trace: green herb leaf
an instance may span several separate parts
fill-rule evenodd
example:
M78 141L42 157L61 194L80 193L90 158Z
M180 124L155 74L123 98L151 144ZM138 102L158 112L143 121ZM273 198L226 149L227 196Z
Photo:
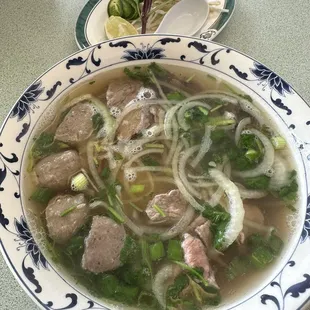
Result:
M96 114L92 116L93 129L94 133L98 133L101 128L102 128L104 124L104 120L101 114L100 113L96 113Z
M269 177L264 175L260 175L260 176L249 178L244 179L244 184L246 188L258 190L264 190L268 189L270 181L270 179Z
M66 216L72 212L77 208L77 206L73 206L63 211L60 215L61 217L65 217Z
M142 158L142 163L146 166L160 166L160 163L156 160L149 156L146 156Z
M140 252L139 247L136 240L131 237L127 235L125 240L124 245L121 251L120 256L120 261L124 264L128 263L133 262L135 261Z
M297 173L295 172L297 171L293 170L289 178L290 182L289 184L281 188L277 193L278 197L282 199L283 201L288 202L294 202L297 200L298 194L298 184L296 178Z
M166 95L168 100L175 101L181 101L185 99L186 99L185 95L180 92L176 91L175 92L171 92Z
M135 80L139 80L146 84L148 84L151 82L151 78L150 73L143 69L139 67L135 67L130 70L131 69L127 68L124 69L124 73L130 78Z
M42 188L38 187L40 188L36 188L34 192L31 194L30 199L33 201L43 204L47 204L51 198L55 195L54 191L48 188Z

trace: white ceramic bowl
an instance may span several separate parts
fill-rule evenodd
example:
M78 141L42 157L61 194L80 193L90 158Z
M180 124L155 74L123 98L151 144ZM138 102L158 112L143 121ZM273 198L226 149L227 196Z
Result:
M81 85L95 81L99 83L101 75L110 70L127 66L145 64L154 61L163 64L170 64L187 68L193 68L209 73L230 83L251 96L262 110L266 112L289 143L297 169L300 188L299 212L295 216L296 228L277 263L269 270L261 274L259 283L243 292L237 291L221 304L220 309L298 309L308 300L310 284L309 266L310 262L309 246L310 220L310 188L308 182L310 169L309 165L310 155L310 108L296 92L280 77L260 63L241 53L218 44L198 39L171 35L148 35L129 37L102 43L88 48L68 57L51 68L30 85L16 103L1 128L0 149L1 168L0 173L0 243L2 252L13 273L29 296L43 309L109 309L110 305L91 296L84 287L75 284L74 279L59 267L55 266L47 252L37 246L37 236L30 231L33 225L24 208L25 199L23 189L23 166L26 147L36 125L47 109L66 97L73 91L77 94ZM96 83L88 87L96 87Z

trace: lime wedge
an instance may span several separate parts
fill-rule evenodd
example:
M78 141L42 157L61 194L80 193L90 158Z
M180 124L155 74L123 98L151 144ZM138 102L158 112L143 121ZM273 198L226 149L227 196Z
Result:
M129 22L122 18L117 16L112 16L106 21L105 26L105 31L108 38L109 39L117 38L119 37L138 34L138 33L134 26L129 23Z

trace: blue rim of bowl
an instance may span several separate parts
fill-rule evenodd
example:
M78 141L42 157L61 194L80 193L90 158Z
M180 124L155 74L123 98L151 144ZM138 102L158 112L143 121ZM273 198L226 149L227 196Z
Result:
M42 307L42 309L52 309L45 306L47 305L43 303L41 299L37 297L25 282L16 269L15 266L11 260L0 237L0 252L11 272L22 288L27 294L37 305ZM38 81L44 76L49 73L52 69L56 67L62 63L66 60L71 58L76 55L77 55L82 51L77 51L73 53L57 62L29 84L32 85ZM51 264L49 260L47 260L49 265L64 282L80 294L85 297L91 299L91 295L89 296L81 291L76 287L69 282L55 269L53 264ZM2 123L0 127L0 134L1 134L6 125L9 118L16 104L21 98L24 93L28 88L27 87L22 94L14 104L10 110ZM232 307L227 310L237 309L238 306L249 300L258 294L270 284L269 282L268 284L261 288L253 294ZM239 54L256 62L258 61L254 58L240 51L233 48L229 48ZM310 300L310 296L296 309L297 310L302 310L307 304ZM292 90L301 98L303 102L310 106L308 102L291 86ZM111 42L118 41L123 38L118 38L109 40L93 45L96 46L102 43L107 43ZM190 38L189 36L177 35L172 34L168 36L174 37L178 37L187 39ZM297 243L294 248L289 257L291 259L300 243ZM131 36L123 37L129 39L138 37L141 35L137 35ZM275 278L282 272L285 267L284 265L275 276ZM228 46L224 44L215 42L219 45L223 47L228 48ZM147 34L150 36L165 36L158 34ZM106 307L95 301L94 302L96 305ZM51 103L62 93L61 91L51 102ZM304 161L303 163L304 169L307 170ZM305 184L308 184L308 180L306 177ZM24 209L22 206L22 211L25 216ZM202 41L203 39L198 38L196 39ZM255 92L260 98L261 96ZM301 155L301 151L297 152ZM96 1L102 1L100 0L93 0ZM260 64L264 63L259 62ZM277 73L273 71L275 74ZM24 160L22 157L22 161ZM263 98L260 99L264 100Z
M89 0L83 8L79 15L76 23L75 32L75 39L77 44L80 49L86 48L92 45L89 40L87 36L87 30L89 19L92 13L100 3L103 0ZM230 20L234 12L236 4L236 0L225 0L224 9L228 9L230 13L221 13L214 23L208 29L213 29L218 32L213 36L213 39L223 30Z

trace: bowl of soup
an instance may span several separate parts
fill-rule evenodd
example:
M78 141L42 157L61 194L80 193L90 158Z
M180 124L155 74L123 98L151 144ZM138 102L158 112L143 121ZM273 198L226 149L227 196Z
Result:
M273 309L282 305L288 309L301 307L308 297L309 277L306 271L310 258L306 250L309 245L309 208L307 179L309 174L309 107L291 86L264 65L236 51L216 43L179 36L145 35L104 42L72 55L57 64L32 83L16 103L2 126L0 147L2 166L0 171L1 197L0 215L2 252L17 279L38 305L45 309L159 309L179 310L222 309Z

